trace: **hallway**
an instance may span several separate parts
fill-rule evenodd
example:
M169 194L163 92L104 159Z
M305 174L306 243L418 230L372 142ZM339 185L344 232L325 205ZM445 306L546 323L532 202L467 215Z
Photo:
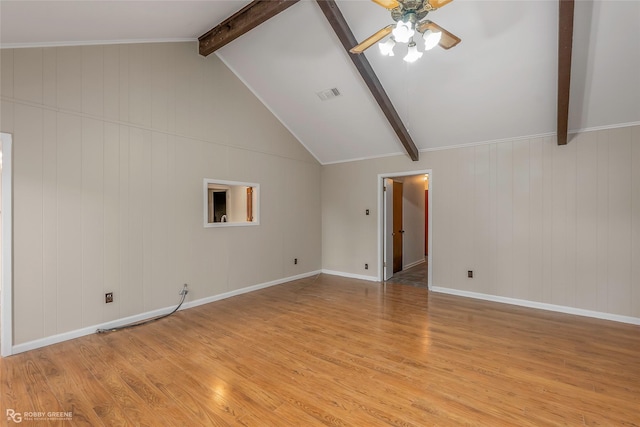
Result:
M383 283L388 284L402 284L422 288L428 288L428 263L425 258L425 262L405 270L403 270L395 274L388 280Z

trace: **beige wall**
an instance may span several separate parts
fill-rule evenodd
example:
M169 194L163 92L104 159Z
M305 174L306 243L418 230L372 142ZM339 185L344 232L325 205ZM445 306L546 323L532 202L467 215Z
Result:
M418 163L401 156L320 167L315 160L216 57L198 57L195 43L179 43L2 50L0 130L14 134L14 343L18 344L175 304L182 283L189 283L193 300L323 268L358 275L371 275L378 271L378 241L377 174L432 169L433 285L631 316L640 316L640 127L583 133L565 147L557 147L552 139L539 138L423 153ZM256 227L202 228L202 178L261 183L261 225ZM106 291L115 292L115 302L106 306L102 300ZM466 279L467 269L475 270L475 279Z
M175 304L182 284L189 283L191 301L321 268L320 165L216 57L200 58L196 43L153 44L2 50L0 129L14 134L14 344L18 344ZM261 225L253 227L203 228L202 178L261 183ZM115 303L104 305L104 292L114 291Z
M424 194L424 174L416 176L411 176L403 178L403 228L405 231L403 238L403 268L415 264L424 260L425 213Z
M432 194L433 237L433 285L442 287L629 316L640 317L640 126L581 133L565 147L559 147L552 138L521 140L422 153L420 162L412 162L404 156L324 166L322 172L323 269L361 275L374 275L378 270L377 228L379 224L376 187L378 174L431 169L430 190ZM359 215L364 208L372 208L373 215L364 218ZM473 269L476 277L468 280L466 272ZM362 268L364 261L374 267L367 271Z

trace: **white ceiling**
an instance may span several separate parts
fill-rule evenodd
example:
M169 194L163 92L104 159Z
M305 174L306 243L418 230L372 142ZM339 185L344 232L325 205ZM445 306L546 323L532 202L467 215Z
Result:
M64 1L52 0L37 1L29 0L0 0L0 41L3 47L91 44L193 40L250 2L250 0L204 1L169 1L147 0L130 1L110 0L68 0Z
M558 2L549 0L512 0L508 1L458 0L428 15L430 19L462 38L462 43L448 51L436 48L411 65L404 63L399 45L394 58L382 57L374 46L365 53L418 148L424 150L554 133L556 124L557 40ZM234 71L316 158L323 164L404 153L402 146L314 0L304 0L217 51L218 56ZM242 7L250 1L1 1L0 6L0 43L4 47L123 42L193 40ZM640 6L639 0L576 0L572 83L569 127L575 131L640 123ZM369 0L337 0L339 6L359 42L392 21L387 11ZM316 95L317 91L337 87L343 96L322 102Z

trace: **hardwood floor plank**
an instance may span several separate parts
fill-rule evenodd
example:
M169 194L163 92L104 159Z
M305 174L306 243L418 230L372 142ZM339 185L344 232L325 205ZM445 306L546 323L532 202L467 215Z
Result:
M74 425L95 426L99 426L104 425L101 419L92 409L87 396L83 389L76 387L76 383L74 376L77 371L74 366L65 366L65 359L57 357L50 346L27 353L32 359L34 363L38 368L40 377L37 380L38 383L43 382L47 384L52 392L60 403L57 407L50 407L51 403L45 406L40 404L40 408L52 408L46 411L57 411L72 412L71 420ZM59 425L64 425L64 422Z
M21 404L22 409L23 421L28 422L45 422L50 425L59 426L64 425L63 421L49 418L46 414L50 412L68 411L50 388L47 379L56 377L62 375L55 366L48 364L43 356L41 351L34 351L28 354L25 354L20 365L19 375L23 380L26 387L26 392L30 397L31 402L33 406L29 407L25 407ZM34 413L39 415L29 415Z
M2 415L6 417L6 411L10 410L18 412L31 411L34 406L27 388L28 383L22 380L22 369L27 360L28 355L24 354L20 354L9 358L0 358L0 393L1 391L0 400L2 404ZM0 419L5 419L1 416Z
M74 418L70 425L101 425L326 426L392 426L471 425L556 426L561 425L640 426L640 327L618 323L432 293L423 288L392 284L380 284L324 275L319 275L181 311L166 319L136 328L106 334L92 335L0 360L0 397L4 406L18 410L54 406L51 410L73 408Z
M103 386L134 425L153 425L152 420L157 419L158 414L152 411L146 404L126 383L118 373L123 369L122 361L117 358L114 352L127 352L127 347L115 347L112 351L109 346L104 344L103 337L92 335L81 339L86 345L80 347L81 354L84 359L84 369L88 370L99 383Z
M58 361L62 364L68 384L62 384L66 387L79 392L84 392L86 407L74 408L74 420L80 410L85 416L89 417L88 413L91 411L101 420L102 424L109 427L114 426L129 426L133 424L123 411L104 387L91 373L88 369L84 368L85 362L78 347L87 344L70 341L45 348L51 355L50 357Z
M220 406L211 404L218 396L205 385L212 383L210 379L201 377L197 379L182 372L175 372L175 366L169 362L158 361L153 364L154 372L147 374L150 380L169 398L180 403L182 408L190 412L190 416L198 425L212 425L221 426L232 425L236 423L238 416L232 409L222 406L224 410L220 411Z

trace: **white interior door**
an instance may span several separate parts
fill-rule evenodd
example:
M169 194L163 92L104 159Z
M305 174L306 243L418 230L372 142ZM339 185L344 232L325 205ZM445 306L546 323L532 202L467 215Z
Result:
M383 231L384 239L384 266L383 270L384 280L387 280L393 276L393 180L385 177L384 182L385 189L384 194L384 233Z

